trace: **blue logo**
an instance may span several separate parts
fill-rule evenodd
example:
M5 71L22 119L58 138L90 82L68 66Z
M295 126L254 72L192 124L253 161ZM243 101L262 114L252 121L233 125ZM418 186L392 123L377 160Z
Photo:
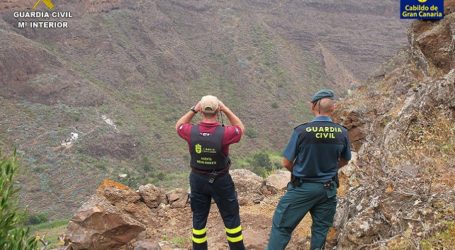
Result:
M436 20L444 18L444 0L400 0L401 4L400 11L400 19L410 19L431 20Z

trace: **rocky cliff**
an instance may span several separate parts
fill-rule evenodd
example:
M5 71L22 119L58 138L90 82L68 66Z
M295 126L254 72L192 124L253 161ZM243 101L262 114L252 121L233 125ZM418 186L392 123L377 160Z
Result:
M337 244L337 249L379 249L384 246L393 249L431 249L450 249L454 234L451 229L455 214L454 206L455 202L455 125L455 13L451 13L455 5L453 1L448 1L446 8L446 16L442 21L436 22L419 21L412 24L408 32L409 46L375 73L368 84L353 92L351 96L340 104L343 108L338 112L339 120L349 128L355 142L358 158L355 164L342 171L348 177L344 183L350 188L339 204L336 226L338 238L331 243ZM449 240L434 240L434 236L441 231L449 232Z

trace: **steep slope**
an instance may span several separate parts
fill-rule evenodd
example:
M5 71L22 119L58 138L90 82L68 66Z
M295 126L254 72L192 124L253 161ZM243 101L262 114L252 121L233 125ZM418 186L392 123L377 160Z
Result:
M175 136L173 124L200 96L210 93L218 96L244 120L248 129L244 140L232 149L234 158L251 154L258 150L281 150L292 126L309 117L305 101L319 87L339 88L340 95L355 81L361 81L381 62L395 53L405 40L403 31L406 25L395 16L398 7L394 1L351 1L321 3L317 1L179 1L173 0L137 1L128 0L104 1L54 1L56 10L72 11L73 18L69 19L69 28L64 30L49 30L17 29L13 11L31 9L27 1L8 1L1 4L0 33L0 146L17 148L25 166L21 181L23 205L29 205L31 212L46 212L57 217L67 216L89 195L103 177L118 178L119 173L129 174L125 182L132 185L149 182L175 186L185 185L188 159L185 143ZM71 139L71 133L77 133L77 139Z
M340 120L350 129L357 140L358 158L355 166L343 171L347 177L345 184L350 187L340 205L337 216L338 246L343 248L378 249L385 246L391 249L451 249L453 243L453 223L455 215L455 159L455 46L455 13L451 13L455 7L455 1L446 2L452 9L446 9L447 16L440 22L414 22L408 33L409 46L379 70L367 85L354 92L350 98L342 103L343 108L339 114ZM446 237L435 235L445 230Z

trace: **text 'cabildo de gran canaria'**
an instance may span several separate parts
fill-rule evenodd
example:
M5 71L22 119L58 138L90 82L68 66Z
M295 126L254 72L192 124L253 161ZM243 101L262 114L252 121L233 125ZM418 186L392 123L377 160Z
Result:
M430 6L422 5L407 5L406 4L405 9L402 13L402 17L409 18L420 18L424 19L431 18L429 19L441 18L443 17L443 13L439 11L439 7L434 5Z

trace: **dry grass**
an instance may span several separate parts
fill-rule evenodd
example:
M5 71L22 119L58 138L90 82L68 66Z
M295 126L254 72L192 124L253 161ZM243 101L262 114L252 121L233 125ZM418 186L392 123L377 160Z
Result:
M420 245L422 249L423 250L443 249L447 249L449 248L444 248L444 246L451 246L451 247L455 246L455 222L451 222L447 224L447 229L443 231L436 234L430 238L422 241Z

